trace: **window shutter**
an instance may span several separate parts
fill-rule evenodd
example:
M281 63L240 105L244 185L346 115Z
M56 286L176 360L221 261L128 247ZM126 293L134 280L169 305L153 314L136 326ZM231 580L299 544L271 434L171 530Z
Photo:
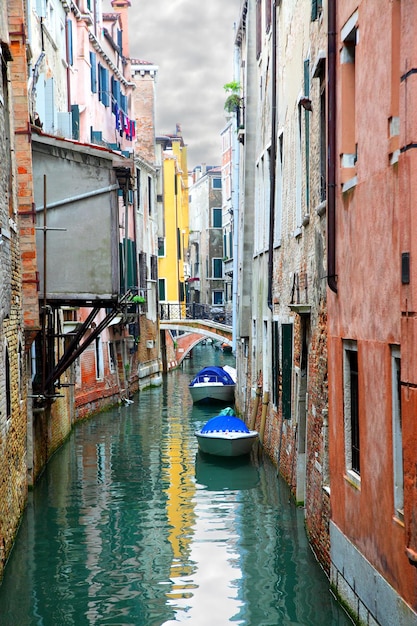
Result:
M103 103L107 108L110 104L109 83L109 70L106 68L102 68L103 72L103 82L102 97L102 101Z
M293 357L292 352L293 330L292 324L282 324L282 403L282 414L284 419L291 419L292 391L292 369L293 365L292 363Z
M317 19L318 15L318 0L312 0L312 7L311 16L311 20L314 21Z
M120 102L122 111L127 115L128 111L128 107L127 98L125 95L121 94L120 97Z
M159 296L159 300L160 300L164 301L166 298L165 279L163 278L158 280L158 286Z
M97 93L97 68L96 55L94 52L90 52L91 80L91 92L93 93Z
M67 19L67 28L68 50L68 62L71 67L73 64L73 46L72 25L72 21L69 19Z
M45 119L44 128L45 132L53 133L55 130L55 120L54 115L55 111L54 98L54 80L55 79L51 78L46 81L45 86Z
M79 140L80 136L80 117L79 106L77 105L71 105L72 121L72 138L76 140Z
M36 0L36 12L39 17L43 17L44 19L46 16L46 0Z

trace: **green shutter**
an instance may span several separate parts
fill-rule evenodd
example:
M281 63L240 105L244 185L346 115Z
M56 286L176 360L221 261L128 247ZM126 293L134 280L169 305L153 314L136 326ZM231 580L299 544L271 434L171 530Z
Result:
M282 406L283 419L291 419L292 397L292 379L293 357L292 351L293 337L293 328L292 324L282 324Z
M97 93L97 66L96 55L94 52L90 52L90 62L91 84L91 92L93 93Z
M158 280L158 285L159 299L160 301L164 301L166 299L165 286L165 278L164 280L163 278Z
M77 105L71 105L72 121L72 137L75 141L80 139L80 117L79 106Z
M312 0L312 4L311 17L312 21L316 20L318 16L318 4L317 0Z
M272 324L272 399L275 406L279 405L278 404L279 376L279 327L278 322L274 321Z

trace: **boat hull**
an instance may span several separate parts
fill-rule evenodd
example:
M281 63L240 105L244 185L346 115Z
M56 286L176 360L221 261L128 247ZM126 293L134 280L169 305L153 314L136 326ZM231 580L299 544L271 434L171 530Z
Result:
M210 383L206 385L202 384L193 385L189 387L190 393L194 403L214 401L225 403L233 403L234 401L235 385L211 384Z
M217 456L228 457L234 457L249 454L253 445L258 438L258 431L249 431L249 433L224 432L204 433L200 431L196 431L196 436L200 450L205 453Z

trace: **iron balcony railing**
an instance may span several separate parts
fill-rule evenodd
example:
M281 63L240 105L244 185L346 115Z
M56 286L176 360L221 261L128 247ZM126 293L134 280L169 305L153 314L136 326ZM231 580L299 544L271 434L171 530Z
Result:
M231 314L225 312L224 307L198 303L179 303L160 303L160 319L166 321L187 319L204 320L209 320L232 326Z

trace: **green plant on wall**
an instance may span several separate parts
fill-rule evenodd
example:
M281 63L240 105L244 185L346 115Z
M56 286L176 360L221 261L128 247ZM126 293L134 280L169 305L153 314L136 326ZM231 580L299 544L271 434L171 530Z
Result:
M239 82L232 81L224 85L225 90L228 95L225 102L224 107L225 110L230 113L238 110L241 104L242 99L240 93L241 88Z

